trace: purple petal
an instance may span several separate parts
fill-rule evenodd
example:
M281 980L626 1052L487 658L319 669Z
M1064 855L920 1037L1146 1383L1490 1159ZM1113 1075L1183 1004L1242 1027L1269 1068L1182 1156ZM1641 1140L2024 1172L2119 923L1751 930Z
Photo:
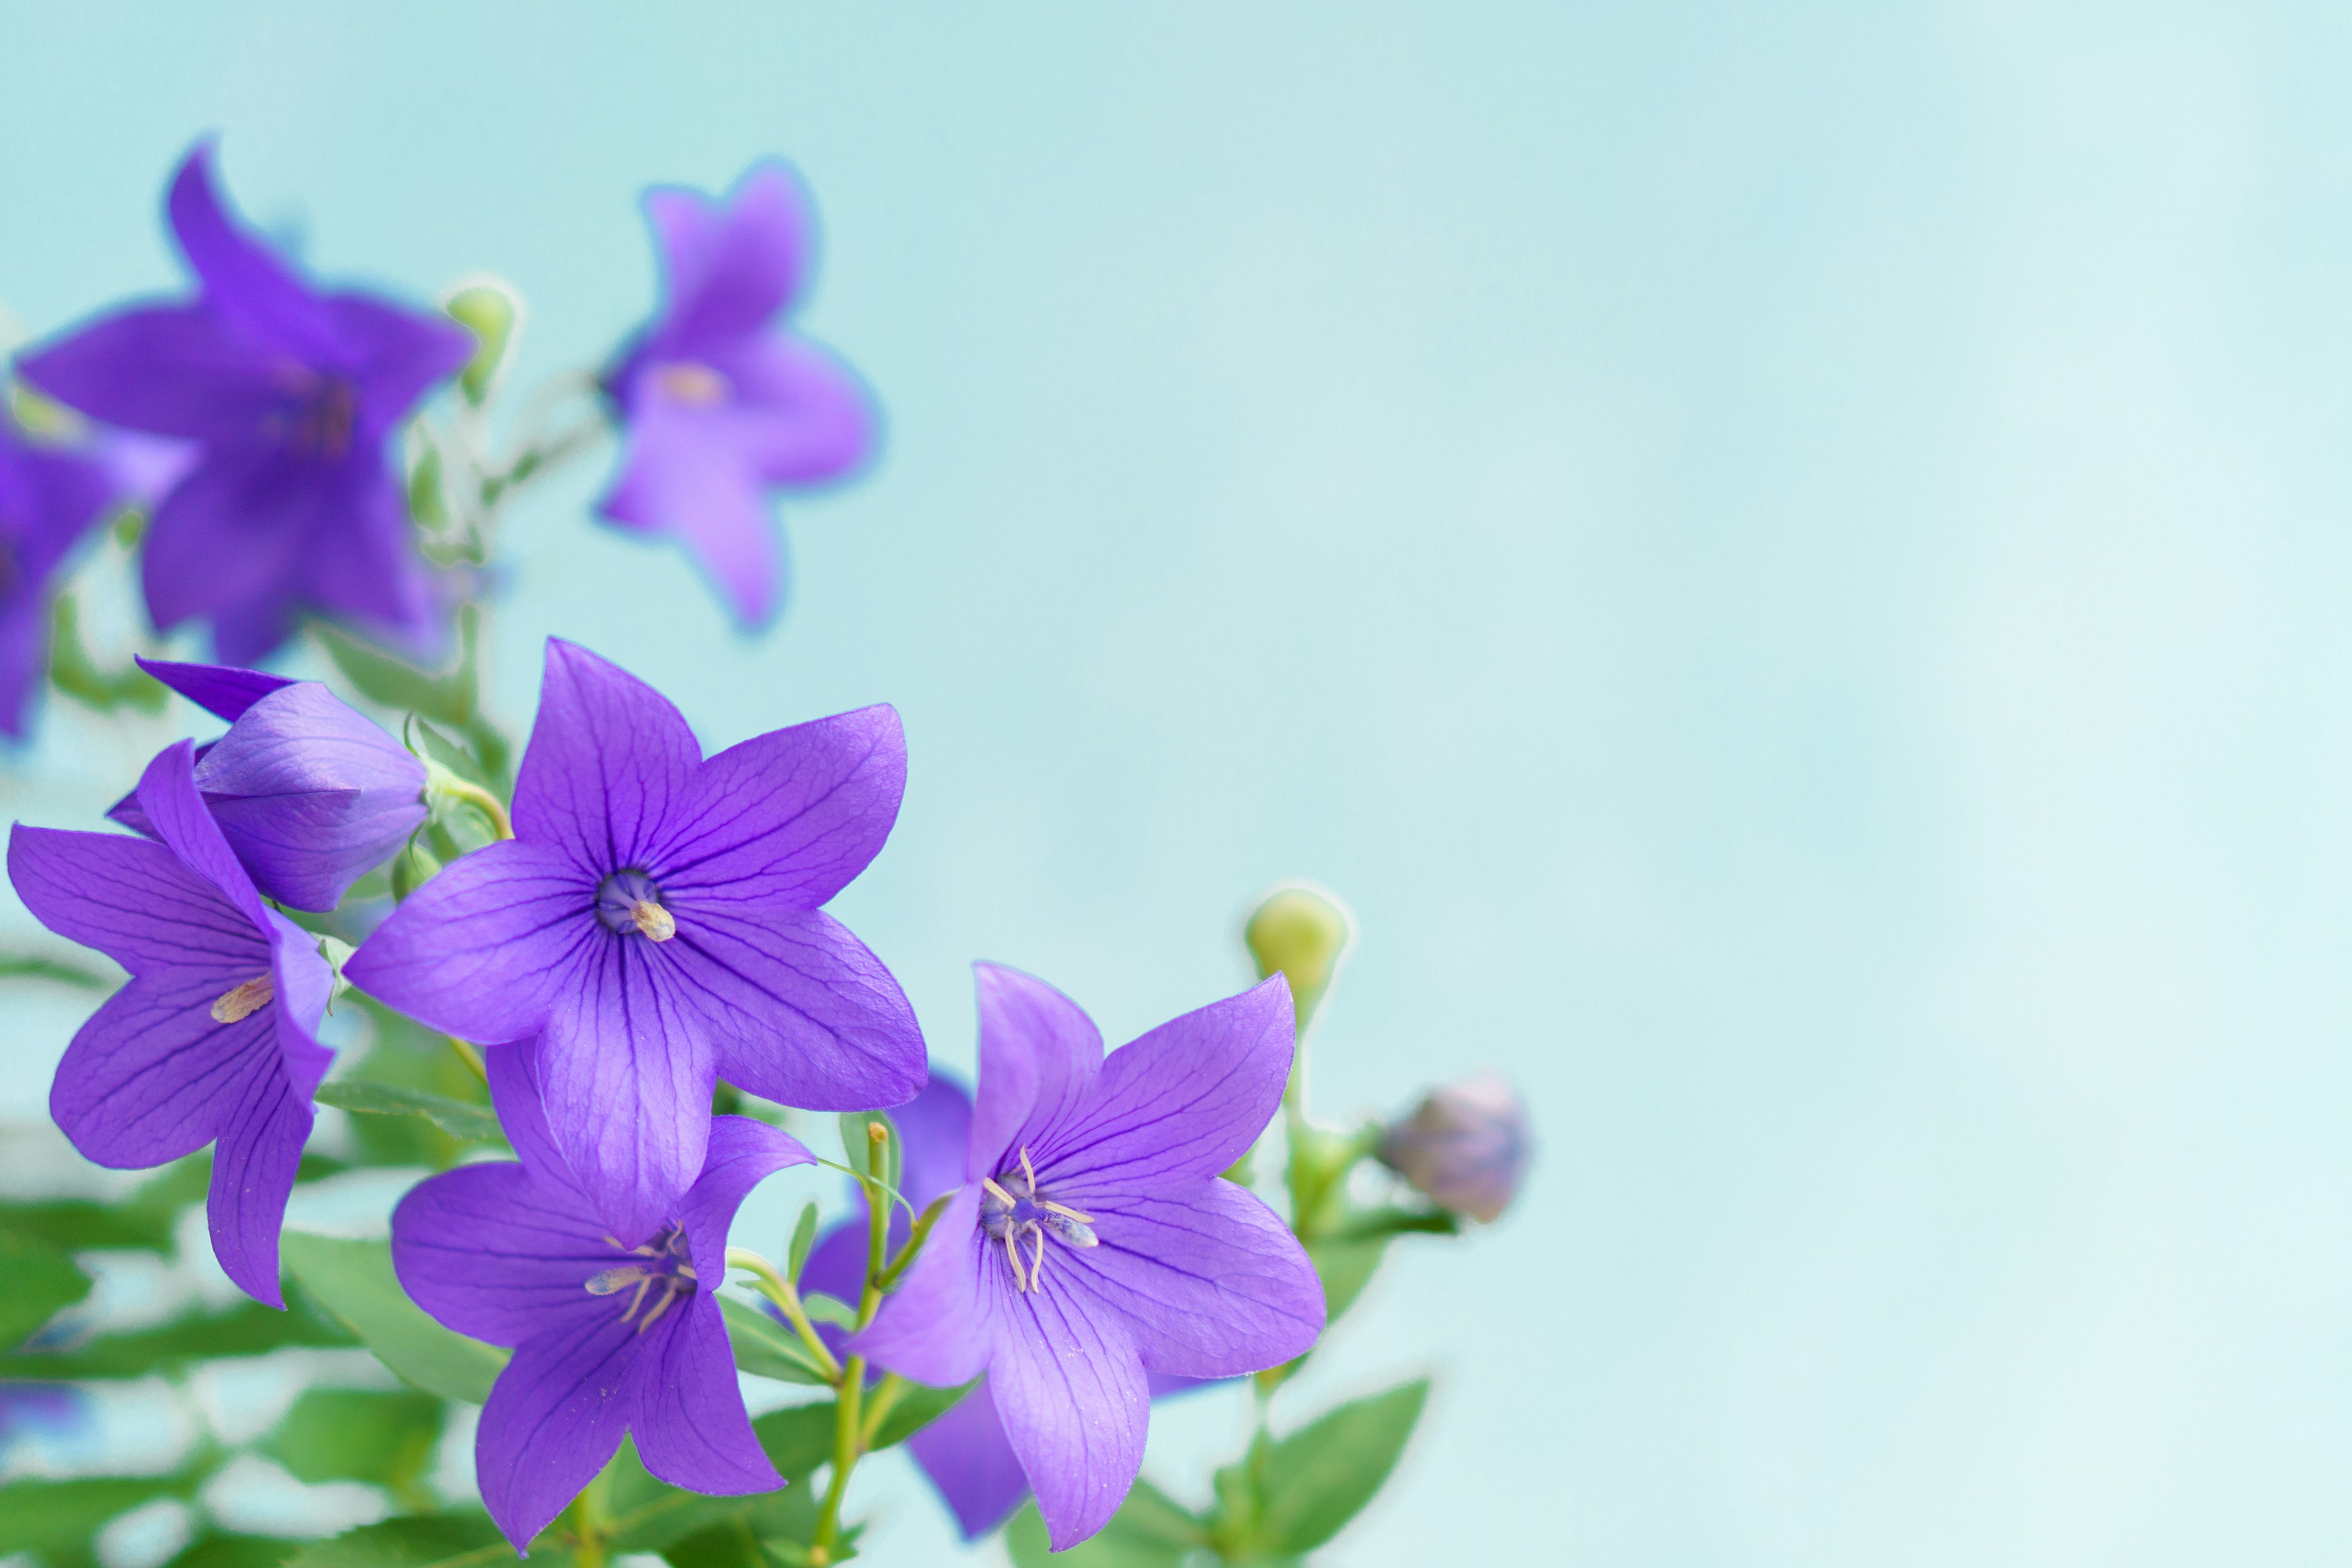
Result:
M1096 1194L1076 1185L1057 1186L1056 1194L1092 1215L1099 1246L1082 1251L1064 1249L1049 1258L1046 1294L1059 1289L1088 1300L1095 1310L1120 1313L1148 1370L1192 1378L1223 1378L1276 1366L1310 1350L1325 1323L1322 1287L1302 1247L1263 1201L1231 1183L1213 1178L1150 1194Z
M667 842L668 821L689 798L693 775L702 758L698 742L677 708L651 687L585 648L558 638L549 638L538 716L520 769L512 812L519 837L560 848L593 879L627 868L647 866Z
M805 195L789 167L771 161L746 172L715 222L680 221L678 196L667 195L659 212L649 195L648 209L664 246L668 300L658 340L678 352L691 353L759 330L791 302L801 287L811 224Z
M484 1049L488 1085L500 1125L522 1166L541 1186L563 1194L561 1201L584 1217L594 1212L549 1131L541 1087L543 1040L537 1037ZM602 1237L605 1229L597 1222L597 1234Z
M743 1116L712 1117L701 1174L687 1193L677 1216L687 1230L690 1253L698 1275L712 1289L726 1277L727 1236L741 1202L759 1183L776 1171L793 1165L814 1163L815 1157L796 1140L777 1128Z
M366 624L383 638L420 659L432 659L439 634L430 574L415 550L400 486L378 456L356 454L342 464L346 475L331 515L307 537L294 577L308 603Z
M718 900L746 914L753 909L811 910L824 904L866 868L881 848L897 818L905 784L906 752L898 714L887 705L878 705L757 736L712 757L698 768L674 845L654 870L665 893L680 901Z
M257 1053L236 1085L218 1139L208 1194L207 1216L215 1256L231 1280L256 1300L281 1310L284 1304L278 1279L278 1238L285 1210L313 1118L307 1093L297 1099L275 1053ZM283 1010L274 1005L266 1011L278 1015Z
M627 448L622 478L599 505L601 514L640 531L676 533L747 629L764 626L781 602L783 571L779 532L754 469L738 458L725 430L700 411L656 396L633 403L627 423Z
M141 809L153 832L182 863L209 883L258 932L271 930L270 922L250 878L236 859L206 807L194 778L194 742L184 740L157 753L142 774L137 791Z
M1029 1486L987 1384L983 1384L908 1440L908 1447L955 1517L965 1541L975 1541L1003 1523L1029 1494Z
M233 723L264 696L297 684L293 679L262 671L223 666L154 660L141 657L135 659L140 668L178 694L221 719Z
M271 958L269 942L213 885L186 868L163 844L120 835L71 832L16 825L11 836L7 860L12 884L33 915L57 935L98 950L136 974L195 973L225 988L267 970Z
M615 1310L566 1314L524 1342L499 1376L481 1413L476 1445L478 1480L486 1508L519 1552L563 1510L616 1452L627 1422L631 1401L625 1397L632 1367L646 1340Z
M970 1140L966 1174L973 1180L994 1175L1021 1146L1040 1146L1083 1103L1103 1068L1100 1031L1074 1002L1044 982L1006 967L982 963L974 965L979 996L979 1083Z
M559 995L574 985L591 951L607 937L593 913L594 879L583 877L573 863L541 846L509 839L472 852L442 869L394 911L345 963L348 979L389 1005L436 1028L486 1044L518 1040L539 1033Z
M719 1308L707 1290L699 1290L686 1302L675 1326L656 1326L631 1377L632 1426L640 1456L650 1472L674 1485L711 1495L733 1495L771 1490L786 1484L766 1457L753 1433L737 1381L734 1359ZM703 1279L714 1282L724 1275L705 1271Z
M856 937L821 910L759 912L681 898L670 905L677 932L651 961L660 966L666 990L700 1016L702 1034L715 1047L720 1077L752 1093L790 1105L818 1110L852 1110L895 1105L912 1098L925 1080L925 1049L912 1010L893 976Z
M209 441L248 440L290 402L299 386L289 379L289 361L210 304L133 307L98 320L78 332L22 357L16 367L26 381L50 396L107 424L156 435Z
M338 364L355 376L361 403L360 438L371 441L396 426L420 396L466 366L475 346L471 333L445 317L415 311L362 294L344 293L325 297L321 304L336 341Z
M0 585L0 596L40 600L47 579L74 544L118 499L118 487L105 467L77 451L62 450L19 438L5 418L0 418L0 542L5 542L9 569Z
M981 1189L975 1185L959 1194L936 1223L932 1237L896 1291L887 1299L876 1321L850 1342L852 1350L883 1367L931 1386L955 1386L980 1375L989 1366L994 1301L981 1289L982 1253L987 1244L978 1220Z
M299 616L299 601L287 593L272 590L269 595L217 610L212 614L212 647L215 658L233 662L253 663L266 659L295 635Z
M452 1330L497 1345L518 1346L564 1314L584 1311L608 1317L614 1310L609 1301L588 1294L586 1281L619 1260L602 1226L571 1194L538 1181L520 1164L499 1161L466 1166L427 1178L404 1196L392 1216L392 1252L402 1288L436 1321Z
M964 1183L963 1165L972 1116L971 1097L954 1078L934 1069L925 1089L911 1100L889 1111L903 1142L901 1191L918 1211Z
M230 1108L254 1076L280 1071L269 1009L225 1026L209 1016L212 1004L235 984L266 972L267 957L260 957L248 974L233 979L191 967L135 978L102 1004L74 1037L59 1063L48 1100L51 1116L79 1153L100 1165L116 1169L148 1168L184 1156L221 1135Z
M0 599L0 733L19 741L28 732L29 710L45 683L50 626L47 595L28 594Z
M828 350L802 337L765 333L717 348L704 358L731 385L732 399L709 412L724 434L727 447L748 470L770 485L810 485L843 477L865 460L875 445L877 418L870 395L857 376Z
M1279 973L1248 991L1170 1021L1113 1053L1103 1065L1099 1089L1081 1117L1032 1136L1032 1156L1041 1173L1050 1167L1056 1184L1088 1190L1150 1191L1224 1172L1254 1143L1278 1107L1293 1055L1294 1018L1286 982Z
M142 581L149 609L159 628L168 629L191 617L283 604L292 599L299 552L314 531L331 528L353 510L352 464L328 465L289 455L272 443L210 447L204 460L158 507L142 551ZM247 649L221 656L240 663Z
M702 1171L710 1125L710 1100L717 1074L709 1044L665 984L645 939L601 932L584 947L585 962L551 1011L539 1058L541 1086L552 1139L598 1213L625 1246L637 1246L677 1215L681 1200Z
M207 300L247 329L285 349L312 357L328 339L323 303L270 249L236 230L215 186L212 144L207 138L191 149L177 172L167 200L167 215L184 254L204 285Z
M274 1003L267 1010L273 1022L282 1068L291 1093L307 1107L332 1059L332 1051L319 1042L315 1035L332 993L335 973L318 949L318 939L274 910L268 911L271 933Z
M1054 1549L1062 1551L1100 1531L1123 1502L1140 1468L1149 1422L1149 1394L1142 1365L1123 1318L1054 1284L1016 1297L1009 1273L999 1273L983 1288L998 1298L995 1346L988 1365L989 1384L1010 1441L1034 1493Z
M804 1264L799 1284L803 1292L822 1292L854 1306L860 1299L867 1263L869 1237L862 1210L859 1217L840 1223L823 1233L813 1247ZM837 1349L837 1338L845 1337L840 1331L827 1336L828 1324L816 1324L819 1333Z

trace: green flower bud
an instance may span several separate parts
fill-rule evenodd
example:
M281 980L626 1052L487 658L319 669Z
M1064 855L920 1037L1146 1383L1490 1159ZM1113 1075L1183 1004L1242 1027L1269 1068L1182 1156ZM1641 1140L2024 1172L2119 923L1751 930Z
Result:
M486 399L511 348L522 312L520 297L503 280L487 277L456 289L444 302L444 311L475 334L478 348L459 375L460 389L467 400L478 405Z
M1354 922L1349 911L1334 896L1306 884L1295 884L1276 889L1261 901L1246 921L1244 936L1263 979L1279 971L1288 979L1298 1026L1303 1030L1332 982L1353 937Z

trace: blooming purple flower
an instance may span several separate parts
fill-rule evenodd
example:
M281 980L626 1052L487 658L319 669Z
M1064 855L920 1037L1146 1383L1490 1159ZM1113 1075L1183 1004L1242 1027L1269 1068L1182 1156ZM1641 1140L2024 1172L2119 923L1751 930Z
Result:
M52 1117L82 1155L108 1168L153 1167L216 1142L207 1207L214 1250L227 1277L256 1300L278 1308L278 1231L313 1117L310 1100L332 1056L314 1037L333 980L311 937L264 903L205 805L194 781L192 743L184 741L158 754L142 775L137 798L157 840L15 826L7 852L10 879L27 909L51 931L111 956L132 976L74 1037L58 1070L49 1099Z
M1046 984L1005 968L979 964L981 1073L961 1191L940 1217L926 1248L873 1325L850 1342L875 1363L929 1385L951 1385L985 1374L1002 1424L1058 1551L1096 1532L1119 1507L1139 1469L1148 1422L1149 1373L1214 1379L1264 1369L1304 1353L1325 1320L1321 1287L1301 1247L1261 1200L1219 1175L1253 1142L1277 1107L1292 1058L1294 1026L1287 984L1278 974L1244 994L1177 1018L1105 1058L1099 1031L1076 1005Z
M0 732L17 739L25 736L30 702L47 672L49 632L49 578L84 531L100 520L117 498L117 487L104 464L79 453L28 439L0 412Z
M872 445L874 419L866 395L855 375L823 347L782 329L778 320L796 304L806 277L813 218L804 192L788 166L772 161L751 169L723 204L685 188L656 187L644 199L662 260L667 297L660 316L634 342L604 384L626 426L621 476L600 504L602 515L631 530L676 534L698 561L745 626L759 626L772 615L781 598L782 553L764 493L774 487L808 485L841 477L865 458Z
M1000 1526L1029 1495L1029 1487L985 1379L970 1394L907 1440L911 1454L955 1517L966 1540L976 1540ZM890 1112L903 1148L899 1191L917 1213L962 1184L972 1100L962 1086L935 1070L923 1093ZM854 1304L860 1297L866 1263L867 1235L863 1186L851 1184L855 1216L829 1229L812 1248L800 1277L800 1287ZM1149 1381L1152 1399L1197 1389L1210 1381L1151 1373ZM905 1207L893 1205L889 1244L893 1251L904 1246L912 1227ZM843 1354L848 1331L820 1321L814 1330L837 1355Z
M352 883L387 859L426 818L425 766L410 752L320 684L224 667L140 660L142 669L231 724L226 736L195 751L195 782L222 832L262 894L304 910L332 910ZM134 792L109 809L109 817L141 833L152 833Z
M904 743L896 712L881 705L758 736L707 760L679 711L650 687L582 647L551 638L539 710L511 805L516 837L459 858L402 903L344 967L352 983L434 1027L488 1044L546 1035L542 1090L553 1138L612 1231L633 1247L667 1224L703 1163L715 1078L787 1105L837 1111L903 1103L925 1082L925 1051L912 1012L894 978L856 936L818 909L866 867L892 827L904 785Z
M1496 1073L1485 1072L1432 1091L1410 1117L1387 1131L1378 1157L1440 1206L1489 1223L1500 1216L1517 1193L1530 1160L1531 1131L1527 1109L1508 1081Z
M126 307L20 360L19 374L40 391L109 425L201 442L203 458L158 505L142 553L145 599L159 627L208 616L219 658L232 664L257 663L287 638L306 606L345 615L419 647L430 643L434 622L428 576L411 542L403 496L387 460L387 438L423 393L463 366L472 349L470 335L449 322L358 293L320 293L233 222L214 188L209 142L194 147L178 170L167 200L168 219L202 289L195 301Z
M477 1475L486 1508L519 1552L604 1468L628 1430L651 1473L679 1487L723 1496L773 1489L784 1483L758 1445L740 1394L730 1342L713 1289L725 1279L727 1233L741 1200L767 1174L814 1157L784 1132L745 1117L717 1117L710 1124L705 1163L660 1227L634 1248L614 1240L550 1138L537 1084L543 1060L534 1042L494 1051L488 1059L493 1101L520 1161L471 1164L428 1178L403 1198L393 1217L393 1260L403 1288L429 1314L451 1330L515 1350L483 1407L476 1442Z

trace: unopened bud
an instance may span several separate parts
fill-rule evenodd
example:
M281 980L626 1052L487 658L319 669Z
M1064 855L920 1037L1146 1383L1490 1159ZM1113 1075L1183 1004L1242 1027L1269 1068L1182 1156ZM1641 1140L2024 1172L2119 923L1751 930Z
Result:
M1346 908L1334 897L1311 886L1293 885L1271 893L1258 904L1246 923L1244 935L1262 979L1280 971L1287 978L1298 1026L1303 1029L1332 982L1339 963L1352 941L1353 921Z
M458 376L460 387L468 401L479 405L488 395L509 351L521 313L520 297L502 280L484 278L456 289L444 302L444 310L476 335L477 349Z
M1439 1206L1488 1223L1498 1217L1512 1202L1524 1178L1531 1153L1531 1127L1526 1106L1511 1085L1498 1074L1488 1072L1433 1090L1410 1117L1388 1130L1378 1158Z

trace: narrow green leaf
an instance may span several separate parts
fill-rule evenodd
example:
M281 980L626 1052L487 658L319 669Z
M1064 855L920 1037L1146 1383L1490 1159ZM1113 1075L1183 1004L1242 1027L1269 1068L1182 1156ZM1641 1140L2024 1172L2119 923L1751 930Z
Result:
M764 1451L780 1474L795 1480L806 1477L830 1459L834 1439L835 1405L831 1400L769 1412L754 1419L752 1428Z
M1355 1303L1370 1282L1384 1255L1388 1237L1375 1237L1342 1240L1318 1240L1308 1244L1307 1250L1325 1288L1327 1323L1337 1320Z
M110 989L115 982L110 976L95 969L68 961L37 954L0 954L0 977L46 981L89 990Z
M315 1095L318 1103L361 1113L422 1117L461 1142L478 1142L497 1140L502 1135L493 1110L426 1091L355 1079L344 1079L321 1083Z
M304 1546L288 1558L285 1568L490 1568L515 1563L516 1554L484 1510L472 1510L436 1514L398 1516ZM534 1568L563 1568L574 1560L551 1531L532 1543L530 1560Z
M819 1205L812 1199L803 1205L796 1222L790 1244L785 1272L787 1279L797 1284L814 1240L819 1221Z
M71 594L59 594L52 605L49 679L58 691L100 712L110 713L125 704L140 711L160 712L166 702L166 689L134 664L116 673L100 670L84 646L79 630L78 604Z
M750 1303L724 1294L719 1300L738 1366L743 1372L784 1382L807 1384L823 1384L825 1379L793 1331Z
M919 1384L911 1384L883 1422L877 1434L874 1446L877 1450L900 1443L954 1406L976 1386L976 1383L944 1389Z
M1024 1504L1007 1528L1005 1542L1016 1568L1174 1568L1189 1554L1209 1544L1205 1525L1146 1480L1139 1479L1117 1514L1097 1534L1061 1552L1051 1552L1047 1531L1034 1501Z
M414 711L428 719L462 730L473 721L478 702L472 636L465 635L460 660L448 670L429 673L366 644L337 627L324 623L313 623L313 631L339 671L363 696L388 708ZM461 631L470 632L471 621L462 621Z
M63 1309L88 1297L92 1282L65 1249L8 1228L0 1228L0 1347L16 1348Z
M168 1165L110 1205L79 1198L0 1202L0 1226L68 1249L145 1250L169 1255L174 1250L176 1218L185 1207L205 1198L210 1173L209 1152Z
M440 1397L419 1392L313 1388L301 1394L263 1448L299 1479L310 1483L348 1479L375 1484L417 1502L430 1501L418 1495L420 1481L430 1464L447 1406Z
M438 451L426 444L422 453L409 471L406 489L410 517L429 532L438 531L446 525L448 519L442 486L442 467Z
M257 1536L210 1531L199 1535L165 1564L163 1568L278 1568L298 1545L283 1537Z
M62 1350L0 1355L0 1379L54 1380L128 1378L176 1373L195 1361L258 1354L289 1346L348 1346L355 1342L338 1325L292 1303L284 1312L249 1301L215 1312L195 1312L152 1327L124 1333L101 1335Z
M203 1478L194 1468L157 1477L79 1479L67 1480L21 1479L0 1486L0 1556L23 1551L49 1560L88 1551L91 1539L108 1521L156 1498L190 1496Z
M1406 1446L1428 1394L1429 1382L1423 1379L1338 1407L1299 1431L1270 1445L1256 1470L1261 1503L1255 1535L1271 1552L1301 1554L1324 1544L1370 1501L1388 1478Z
M803 1297L803 1307L813 1322L823 1322L853 1331L858 1326L856 1308L825 1292L810 1292Z
M510 1353L442 1328L409 1300L397 1282L386 1241L340 1240L289 1229L280 1237L285 1266L310 1296L347 1328L391 1370L420 1389L480 1405Z

